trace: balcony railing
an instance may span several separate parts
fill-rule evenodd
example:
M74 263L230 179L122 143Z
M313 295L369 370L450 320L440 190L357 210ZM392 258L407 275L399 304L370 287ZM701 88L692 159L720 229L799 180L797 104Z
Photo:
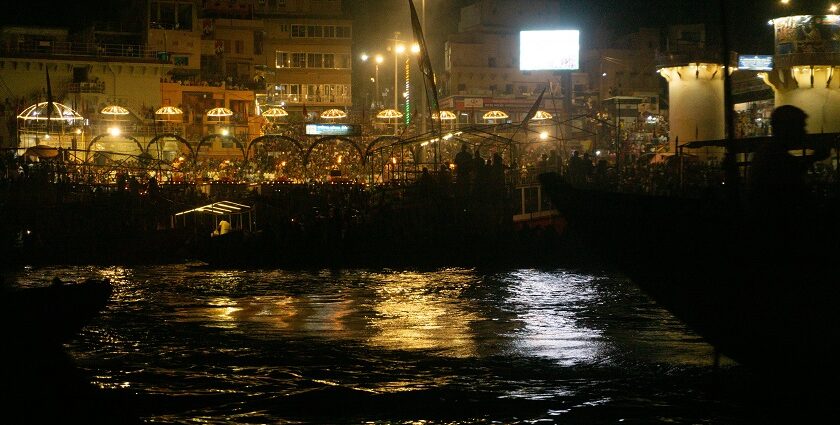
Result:
M89 57L107 59L114 59L144 61L169 62L169 55L159 55L160 52L145 45L133 44L110 44L82 43L66 41L27 41L3 46L1 50L4 56L20 57L35 56L48 56Z
M807 53L780 54L774 55L775 67L778 68L789 68L795 66L835 66L840 65L840 53L824 52L811 52Z
M316 103L345 104L351 103L351 99L350 96L335 95L307 95L285 94L278 94L274 95L274 102L285 102L289 104Z
M105 82L75 82L67 84L67 93L105 93Z
M676 52L657 53L655 59L657 68L663 68L687 65L691 63L721 63L722 52L718 49L705 48L707 49L702 49L688 50ZM730 55L729 62L729 66L737 66L737 56L734 52Z

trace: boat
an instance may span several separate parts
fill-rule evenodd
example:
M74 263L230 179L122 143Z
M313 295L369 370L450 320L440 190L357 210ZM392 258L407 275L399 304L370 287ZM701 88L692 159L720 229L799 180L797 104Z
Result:
M774 222L778 217L766 211L757 211L734 204L728 196L707 193L703 196L657 196L633 193L622 193L571 186L556 172L540 175L541 184L568 225L563 237L569 240L584 241L589 253L618 268L654 299L704 338L722 354L742 364L764 369L798 371L804 369L819 370L836 368L834 344L839 332L837 316L838 295L836 257L840 249L840 227L837 200L814 203L799 209L794 222Z
M110 280L90 278L80 282L64 282L57 278L48 286L19 289L7 289L2 292L2 324L5 341L25 352L35 351L35 347L59 346L69 341L92 319L106 306L113 289Z

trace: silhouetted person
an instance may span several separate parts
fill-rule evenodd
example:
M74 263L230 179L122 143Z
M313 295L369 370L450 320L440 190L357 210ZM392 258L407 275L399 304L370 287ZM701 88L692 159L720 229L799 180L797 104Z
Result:
M583 161L578 151L573 151L568 163L568 180L570 184L574 185L578 185L583 183L584 179Z
M591 181L594 171L594 166L590 154L587 152L582 155L581 162L582 166L581 167L583 178L584 183Z
M454 159L454 162L456 166L456 175L458 182L462 184L468 182L471 172L473 156L469 153L467 143L463 143L460 152L457 153Z
M789 254L804 254L811 245L808 239L816 236L815 230L802 225L811 220L808 208L804 208L810 201L810 188L806 180L807 172L813 163L828 156L828 150L817 147L811 155L794 156L788 150L795 150L801 151L804 147L805 125L807 116L801 109L785 104L775 109L771 116L773 135L770 141L761 144L754 152L750 172L749 222L752 228L752 246L747 249L754 252L770 265L790 261Z
M806 180L807 172L814 162L828 157L829 150L819 147L810 155L793 156L789 150L803 150L807 115L799 108L789 105L783 105L774 110L771 116L773 136L769 142L760 144L753 155L750 173L750 182L751 200L756 208L770 208L779 209L775 213L792 210L807 199L809 190Z
M561 171L559 155L558 157L556 150L550 150L547 161L547 172L555 172L559 173Z

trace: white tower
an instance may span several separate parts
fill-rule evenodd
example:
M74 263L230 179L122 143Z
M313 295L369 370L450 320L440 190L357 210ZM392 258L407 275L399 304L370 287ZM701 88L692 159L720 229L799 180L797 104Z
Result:
M775 41L774 70L763 74L764 81L773 88L775 95L775 106L792 105L800 108L808 114L807 129L809 133L823 133L840 132L840 41L840 15L799 15L774 19Z
M672 66L666 66L659 69L660 75L667 80L669 88L669 121L670 125L669 142L672 146L672 152L676 152L676 142L681 145L691 141L702 140L716 140L725 138L725 121L723 65L715 63L694 62ZM700 156L702 160L719 161L723 159L724 150L719 148L705 148L700 151L691 152Z

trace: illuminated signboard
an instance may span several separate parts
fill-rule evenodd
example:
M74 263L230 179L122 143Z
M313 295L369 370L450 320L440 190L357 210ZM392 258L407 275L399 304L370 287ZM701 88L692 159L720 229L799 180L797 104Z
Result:
M547 30L545 31L520 31L520 70L579 70L580 53L579 30Z
M772 70L773 66L773 55L739 55L738 62L738 69L743 70L758 70L765 71Z
M306 135L315 136L357 136L361 135L361 129L360 125L354 124L336 124L314 123L312 124L306 124L305 130Z
M771 22L774 24L776 49L776 54L809 54L832 53L840 52L840 15L798 15L775 19Z

